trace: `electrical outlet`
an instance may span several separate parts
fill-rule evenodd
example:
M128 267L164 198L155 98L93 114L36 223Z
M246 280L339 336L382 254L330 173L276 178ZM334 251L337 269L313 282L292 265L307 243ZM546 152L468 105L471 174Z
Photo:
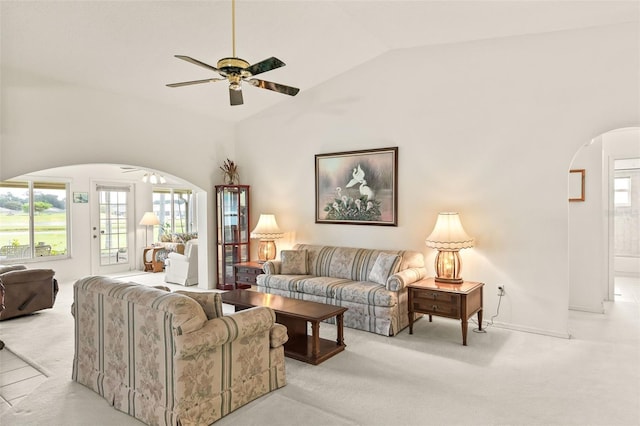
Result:
M505 294L505 288L503 284L502 286L498 286L498 296L504 296Z

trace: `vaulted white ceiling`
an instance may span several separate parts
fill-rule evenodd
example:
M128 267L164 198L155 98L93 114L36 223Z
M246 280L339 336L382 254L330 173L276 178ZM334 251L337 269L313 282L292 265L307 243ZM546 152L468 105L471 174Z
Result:
M279 102L295 102L295 98L245 85L243 90L245 105L233 107L229 105L227 84L223 82L177 88L166 88L167 83L218 77L215 73L172 57L177 54L191 56L214 66L218 59L232 55L231 24L231 0L191 1L4 1L0 1L1 33L2 88L48 82L53 85L76 86L152 100L234 122L244 119ZM236 0L236 54L252 64L273 55L284 61L286 66L261 75L262 79L299 87L301 97L311 88L390 50L603 25L638 20L639 1L596 1L586 2L569 0L519 1L310 1ZM410 64L398 64L398 75L391 75L379 84L391 84L398 79L419 77L411 74Z

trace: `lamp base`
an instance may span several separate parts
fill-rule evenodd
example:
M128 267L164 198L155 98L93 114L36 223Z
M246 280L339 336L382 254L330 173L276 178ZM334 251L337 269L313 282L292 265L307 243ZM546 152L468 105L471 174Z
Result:
M452 284L459 284L463 283L463 279L459 275L461 268L461 262L458 251L439 251L435 260L435 269L436 275L435 280L436 282Z
M263 263L269 260L275 259L276 255L276 246L273 240L260 240L258 250L258 263Z
M464 282L465 281L461 278L453 278L451 279L447 278L435 277L434 279L436 282L450 284L460 284Z

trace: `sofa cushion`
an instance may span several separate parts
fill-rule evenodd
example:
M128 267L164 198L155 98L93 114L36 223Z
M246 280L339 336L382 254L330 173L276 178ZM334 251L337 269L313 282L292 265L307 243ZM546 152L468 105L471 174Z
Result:
M290 275L308 275L307 250L281 250L281 274Z
M297 283L296 287L298 292L330 298L334 298L335 294L335 288L353 281L347 279L323 276L312 276L307 278L301 278Z
M324 298L326 303L334 303L330 299L337 301L346 301L371 305L376 306L394 306L397 302L397 292L387 290L385 286L367 281L354 281L340 278L324 277L313 277L298 277L295 288L296 292L316 297ZM280 275L281 276L273 276L271 282L281 279L285 280L289 277ZM291 288L285 288L281 289L291 291Z
M390 276L397 272L402 258L396 254L393 254L381 252L378 255L374 265L368 277L368 280L385 286L389 276Z

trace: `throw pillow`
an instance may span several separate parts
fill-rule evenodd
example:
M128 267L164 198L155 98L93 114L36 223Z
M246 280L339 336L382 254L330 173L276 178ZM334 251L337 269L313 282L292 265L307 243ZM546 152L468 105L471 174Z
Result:
M201 305L206 315L209 320L223 316L221 293L215 292L197 292L178 290L173 293L185 295L193 299Z
M398 271L401 262L401 258L398 254L380 253L379 254L369 275L368 280L382 285L386 285L387 279L392 275Z
M308 275L307 256L307 250L281 250L281 274L286 275Z

